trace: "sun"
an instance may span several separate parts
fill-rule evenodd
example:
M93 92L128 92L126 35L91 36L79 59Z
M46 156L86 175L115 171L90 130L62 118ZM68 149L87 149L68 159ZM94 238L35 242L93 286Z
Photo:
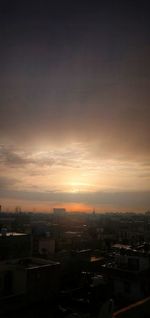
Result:
M73 193L77 193L81 192L88 191L88 190L90 186L87 182L80 180L69 180L67 183L67 187L69 192Z
M71 182L69 186L70 186L70 192L75 193L76 193L80 192L83 187L82 183L78 182Z

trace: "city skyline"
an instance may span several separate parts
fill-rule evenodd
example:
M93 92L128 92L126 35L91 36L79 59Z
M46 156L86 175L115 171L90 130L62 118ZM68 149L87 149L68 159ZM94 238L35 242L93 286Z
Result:
M63 1L52 5L40 1L9 2L1 4L1 46L0 59L1 63L0 82L1 86L0 109L0 204L9 208L20 206L25 210L33 209L47 211L56 206L72 210L90 211L95 207L96 211L102 212L113 211L125 211L144 212L150 208L150 109L149 105L150 95L150 64L149 60L150 52L149 34L150 26L148 1L127 1L123 3L116 1L107 1L96 4Z

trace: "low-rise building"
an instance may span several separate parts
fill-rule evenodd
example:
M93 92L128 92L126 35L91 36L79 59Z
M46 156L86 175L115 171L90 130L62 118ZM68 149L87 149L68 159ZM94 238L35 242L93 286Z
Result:
M16 308L32 303L32 302L45 301L51 298L55 297L59 289L59 268L60 264L58 262L54 262L47 260L32 258L23 258L9 261L2 262L0 265L0 312L4 312L8 310L12 310L14 303ZM19 300L17 305L16 299Z
M112 317L121 318L143 318L141 317L149 318L150 316L150 296L139 301L121 309L115 312L114 312Z
M142 252L128 247L126 248L120 248L120 251L114 251L112 261L102 266L103 269L108 278L111 280L113 288L113 295L116 301L117 305L121 306L138 300L147 296L150 292L150 259L148 253Z
M50 256L54 254L55 252L55 239L52 238L48 236L44 237L41 237L39 240L39 254L45 256Z
M30 235L28 234L12 232L7 232L7 229L3 228L2 230L1 228L0 239L0 261L6 260L8 259L12 259L24 257L31 257L32 249L32 239Z

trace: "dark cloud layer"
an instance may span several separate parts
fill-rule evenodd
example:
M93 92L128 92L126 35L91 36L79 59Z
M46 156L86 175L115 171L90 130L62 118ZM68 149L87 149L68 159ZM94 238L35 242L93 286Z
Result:
M137 191L133 192L96 192L92 193L86 192L77 193L57 192L50 191L48 192L20 191L16 191L4 190L0 189L0 196L3 198L10 198L20 200L32 201L36 201L37 203L42 202L47 202L51 203L55 202L60 203L81 203L91 205L104 205L117 206L128 207L132 208L135 207L148 209L150 204L150 191L141 192Z
M93 142L93 140L99 142L99 147L103 147L104 152L132 154L136 155L137 153L149 155L149 142L150 130L149 126L150 110L149 104L150 96L150 69L149 56L150 52L149 39L149 18L147 14L148 6L147 1L132 3L127 1L122 8L118 1L114 4L110 0L105 4L101 3L96 7L92 5L84 5L78 3L71 5L67 2L46 7L38 1L35 7L23 2L23 10L17 1L3 8L2 31L3 39L1 43L3 55L1 57L2 66L0 79L3 90L1 96L1 122L0 129L2 138L23 142L33 140L61 141L73 139Z
M0 191L4 192L4 194L6 190L6 194L8 190L9 192L9 188L10 189L19 182L19 180L14 178L6 177L0 177Z

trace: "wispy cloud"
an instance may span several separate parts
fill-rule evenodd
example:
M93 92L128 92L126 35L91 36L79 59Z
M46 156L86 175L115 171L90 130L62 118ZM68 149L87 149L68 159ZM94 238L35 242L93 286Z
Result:
M22 148L17 148L13 146L0 145L0 164L2 164L8 167L24 167L28 165L43 166L48 166L50 167L54 165L57 166L71 166L80 167L81 163L81 160L84 160L85 154L85 150L78 146L74 147L70 146L71 147L65 147L58 150L58 149L39 151L31 151L31 150L27 152L21 149Z

